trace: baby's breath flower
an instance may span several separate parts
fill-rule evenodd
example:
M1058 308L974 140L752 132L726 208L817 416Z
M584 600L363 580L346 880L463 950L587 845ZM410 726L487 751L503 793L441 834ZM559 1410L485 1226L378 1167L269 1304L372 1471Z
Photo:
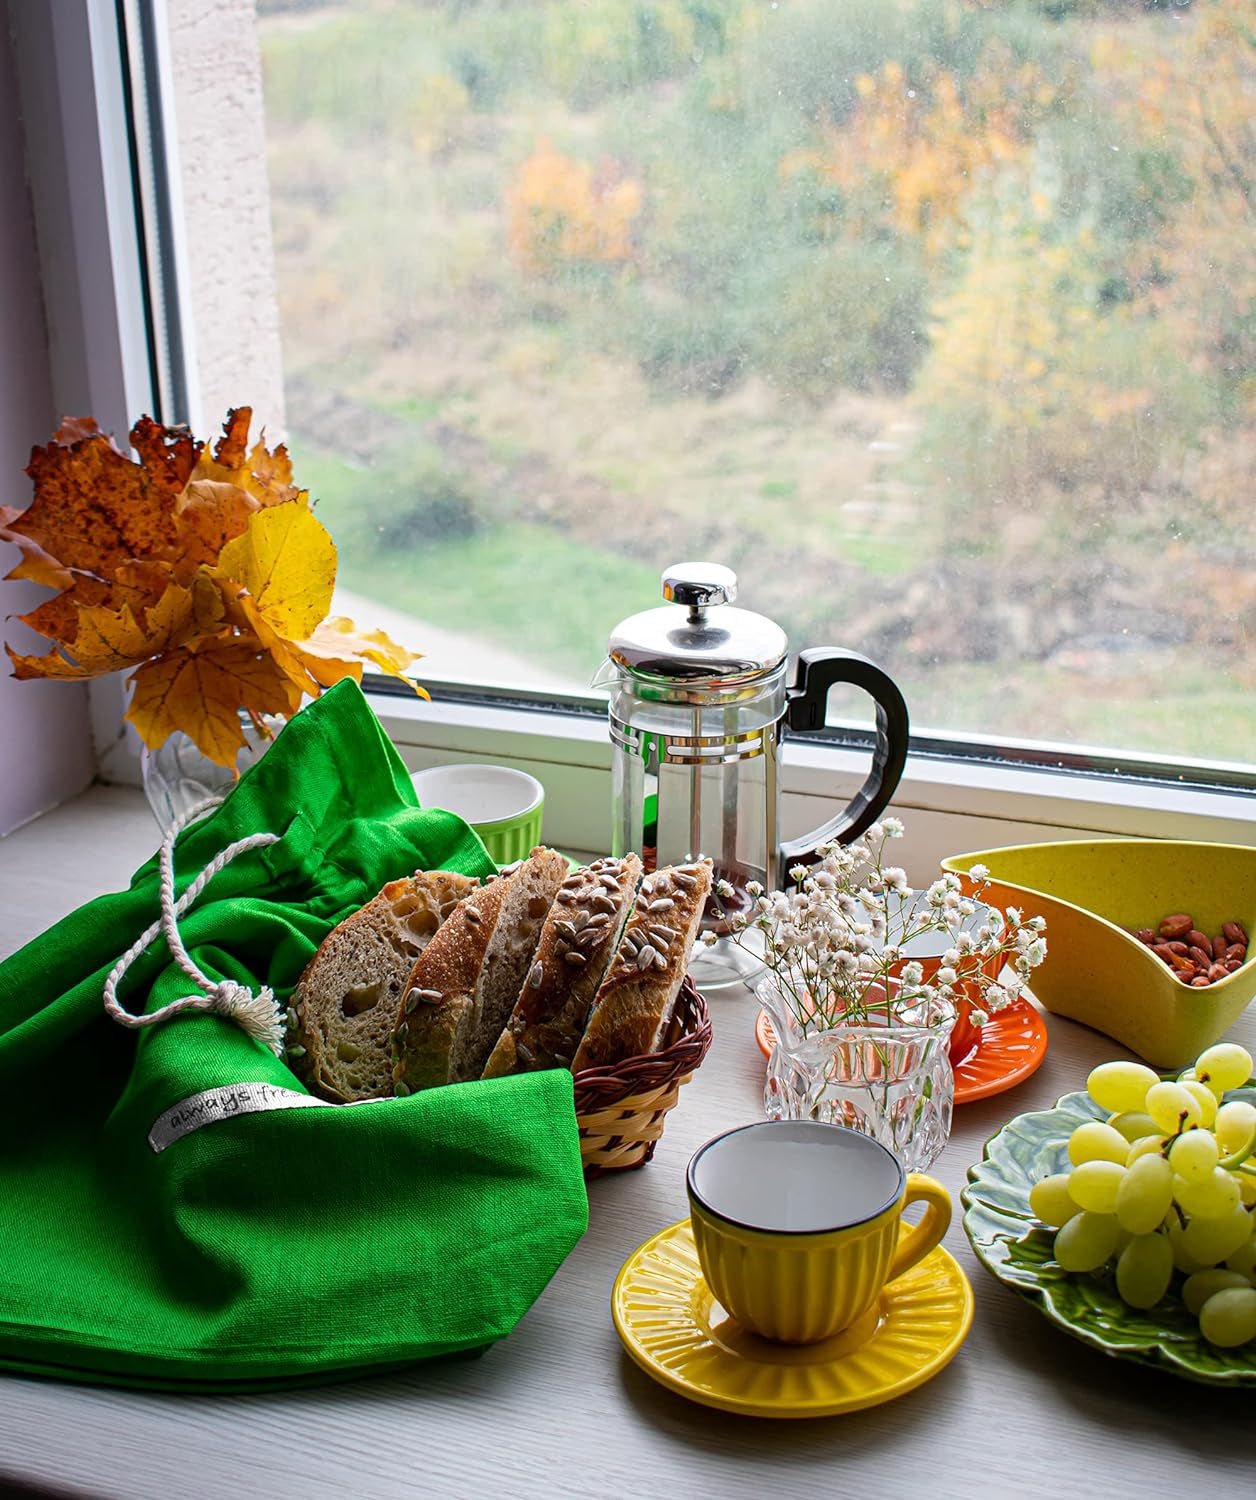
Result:
M1024 920L1014 907L1005 916L971 896L958 875L944 872L923 891L913 891L902 868L881 864L885 841L903 834L900 820L886 818L850 844L831 843L818 850L818 864L791 866L787 890L765 892L760 882L747 883L751 914L727 919L736 942L748 926L763 936L750 950L765 963L803 1035L846 1021L892 1023L900 1014L940 1001L957 1004L960 985L976 1025L1021 993L1025 978L1046 954L1041 918ZM947 938L938 970L926 983L924 964L909 957L914 941L932 933ZM995 984L988 978L1006 956L1018 972ZM715 887L726 900L737 894L726 879ZM985 877L981 869L970 872L974 881Z
M976 1007L970 1008L969 1017L971 1024L979 1028L983 1027L989 1021L989 1016L986 1011Z
M979 881L989 880L989 872L988 867L983 864L979 863L971 866L967 872L972 879Z

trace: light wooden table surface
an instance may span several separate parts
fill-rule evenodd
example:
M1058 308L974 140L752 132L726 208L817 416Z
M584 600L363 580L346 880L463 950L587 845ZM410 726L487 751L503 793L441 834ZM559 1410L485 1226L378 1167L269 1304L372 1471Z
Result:
M695 1147L720 1129L760 1117L763 1064L752 1037L753 1001L741 994L712 998L715 1044L670 1116L654 1161L642 1170L591 1184L591 1229L514 1333L482 1357L295 1393L222 1397L163 1396L0 1376L0 1486L124 1497L358 1496L733 1497L1088 1497L1253 1496L1253 1393L1225 1392L1168 1378L1107 1358L1060 1332L979 1268L957 1217L945 1242L971 1279L976 1296L975 1326L956 1359L931 1382L894 1402L850 1416L793 1423L738 1418L685 1402L653 1383L622 1352L608 1312L611 1284L622 1261L643 1239L685 1214L684 1168ZM121 886L156 844L156 830L140 793L101 787L0 842L0 953L7 953L92 895ZM1069 1022L1050 1017L1051 1050L1039 1072L1010 1093L957 1109L953 1139L933 1170L956 1198L984 1141L1010 1117L1081 1087L1091 1065L1120 1053L1116 1044ZM1256 1051L1256 1025L1250 1012L1230 1034Z

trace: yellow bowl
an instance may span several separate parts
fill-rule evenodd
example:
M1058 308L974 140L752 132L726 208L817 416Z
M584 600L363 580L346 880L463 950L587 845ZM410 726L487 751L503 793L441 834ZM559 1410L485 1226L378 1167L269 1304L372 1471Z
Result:
M953 855L942 862L944 870L964 874L975 864L985 864L992 879L983 899L997 906L1013 905L1047 920L1048 957L1032 978L1032 992L1050 1012L1072 1018L1112 1037L1152 1065L1164 1069L1184 1068L1233 1024L1256 993L1256 963L1250 958L1230 976L1205 988L1191 988L1131 933L1142 926L1154 928L1169 913L1190 913L1199 929L1214 936L1225 921L1239 921L1250 935L1256 915L1256 847L1150 839L1048 842Z

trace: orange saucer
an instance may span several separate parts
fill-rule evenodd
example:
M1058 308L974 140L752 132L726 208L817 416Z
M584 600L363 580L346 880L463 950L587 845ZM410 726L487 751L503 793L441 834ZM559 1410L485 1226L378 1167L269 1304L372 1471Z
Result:
M1047 1027L1041 1015L1029 1001L1022 999L992 1014L980 1031L978 1043L955 1067L955 1103L960 1104L980 1100L1010 1089L1033 1073L1045 1058L1048 1042ZM756 1039L766 1058L776 1041L770 1016L761 1008L755 1026Z

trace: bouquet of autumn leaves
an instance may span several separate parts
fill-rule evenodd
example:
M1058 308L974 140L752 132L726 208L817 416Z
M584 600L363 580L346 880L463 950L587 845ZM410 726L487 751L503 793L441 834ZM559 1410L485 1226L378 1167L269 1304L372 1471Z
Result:
M19 546L23 557L9 575L57 588L58 594L19 619L55 643L45 656L22 656L5 645L17 678L81 679L133 667L128 718L151 750L179 729L220 766L233 767L244 742L241 709L266 733L263 715L292 716L306 696L314 697L347 675L361 681L364 662L401 679L427 697L403 672L416 657L380 632L360 632L346 617L327 618L338 564L335 543L311 510L308 492L295 486L287 450L248 444L251 408L232 409L213 451L184 430L141 417L129 436L138 458L127 457L91 419L67 419L47 447L35 449L26 471L35 484L29 508L0 507L0 537Z

